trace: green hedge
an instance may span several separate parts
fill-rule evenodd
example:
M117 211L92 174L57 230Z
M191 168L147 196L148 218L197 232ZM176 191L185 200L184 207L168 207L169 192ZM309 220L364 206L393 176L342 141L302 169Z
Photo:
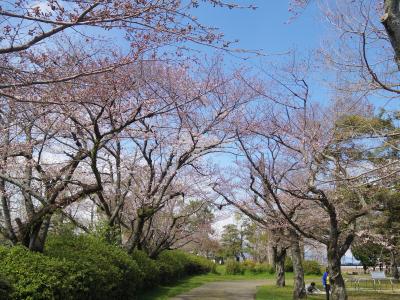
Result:
M32 252L21 246L10 248L0 247L0 256L1 272L13 284L13 290L11 294L12 299L28 299L32 300L51 299L89 299L90 292L87 288L84 283L89 274L88 270L84 270L78 265L72 262L54 259L39 253Z
M84 282L85 286L91 291L91 299L128 299L134 297L137 290L142 286L142 273L137 264L123 249L109 244L99 239L89 235L76 235L70 234L50 237L46 245L45 254L51 257L76 263L80 266L82 270L89 272L89 276L85 277Z
M304 273L307 275L322 275L321 268L320 264L316 261L312 260L307 260L303 262Z
M143 251L137 251L132 252L132 257L139 267L142 274L142 283L140 287L142 289L148 289L152 287L157 286L160 282L160 271L159 266L155 260L149 258L147 254Z
M10 247L0 246L0 299L59 300L71 300L136 299L141 290L148 289L162 283L169 283L188 275L207 273L215 269L215 265L207 259L179 251L165 251L161 253L157 260L152 260L143 251L134 251L131 256L121 248L108 244L100 239L89 235L64 234L49 237L44 254L32 252L22 246Z
M160 283L170 283L180 279L185 276L199 274L207 273L215 270L215 264L205 258L189 254L182 251L175 250L173 251L165 251L161 253L158 257L156 261L159 268Z

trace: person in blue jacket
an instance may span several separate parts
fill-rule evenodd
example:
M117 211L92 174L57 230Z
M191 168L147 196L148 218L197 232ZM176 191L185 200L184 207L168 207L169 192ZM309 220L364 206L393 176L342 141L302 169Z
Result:
M328 270L328 268L326 268L326 270L323 275L322 279L322 283L326 293L326 299L329 300L330 288L330 278Z

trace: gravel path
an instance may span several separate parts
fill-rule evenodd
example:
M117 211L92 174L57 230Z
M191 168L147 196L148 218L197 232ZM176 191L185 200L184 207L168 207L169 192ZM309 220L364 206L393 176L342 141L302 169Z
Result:
M193 289L185 293L175 297L171 300L236 300L255 299L256 290L258 286L265 285L269 282L266 280L253 280L249 281L225 281L209 283L203 285L199 287Z

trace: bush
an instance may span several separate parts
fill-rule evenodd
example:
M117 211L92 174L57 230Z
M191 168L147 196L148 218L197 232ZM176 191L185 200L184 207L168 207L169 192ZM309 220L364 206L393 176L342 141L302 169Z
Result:
M241 263L243 269L248 272L253 273L258 273L258 270L256 270L257 263L255 261L251 260L246 260Z
M3 276L5 275L0 275L0 299L7 300L11 299L11 294L13 290L11 285L8 280Z
M197 256L183 252L183 251L174 250L172 251L165 251L160 254L157 259L157 263L159 268L160 273L160 279L161 283L170 283L182 278L187 275L191 275L207 273L215 270L215 264L207 259L199 256Z
M185 267L186 274L188 275L203 274L211 272L216 272L216 264L204 257L194 255L190 254L186 254L187 258L187 261Z
M0 299L59 300L69 300L136 299L138 289L147 289L155 286L160 282L172 282L187 275L206 273L215 269L215 264L205 258L193 255L180 251L163 251L157 260L152 260L143 251L134 251L131 256L121 248L108 244L100 239L89 235L76 235L64 232L63 234L49 237L44 254L32 252L21 246L11 248L0 246ZM8 281L12 284L12 290ZM7 280L3 280L3 275Z
M160 281L160 271L158 266L155 260L150 259L147 254L143 251L136 250L131 255L133 259L137 264L142 274L142 285L139 287L142 289L146 289L157 286Z
M311 260L307 260L303 262L304 273L307 275L320 275L322 274L321 269L321 267L317 261Z
M267 272L270 274L274 274L276 271L273 265L269 265L268 263Z
M285 272L293 272L293 263L291 258L287 256L285 260Z
M13 290L11 294L12 299L28 299L32 300L57 299L90 299L90 293L83 283L89 274L89 272L84 270L78 265L71 262L51 258L39 253L31 252L26 248L21 246L17 246L12 248L6 248L2 247L0 254L1 271L13 285Z
M258 263L255 268L256 269L256 273L265 273L274 274L275 272L275 270L272 265L265 263Z
M253 274L255 274L268 273L273 274L275 271L272 266L266 263L258 263L252 260L247 260L243 262L242 263L241 265L244 270Z
M226 274L231 275L235 275L242 274L244 273L244 269L239 262L238 262L234 260L228 260L225 265L226 265Z
M157 261L159 267L160 273L160 279L162 283L170 283L175 281L185 276L185 263L184 265L185 256L180 253L182 252L174 251L164 251L158 256Z
M136 291L142 286L142 273L136 263L123 249L109 244L97 238L87 235L82 235L64 234L50 237L46 245L46 255L57 259L75 263L81 267L81 270L90 273L84 278L83 283L91 293L90 299L127 299L132 298L136 295Z

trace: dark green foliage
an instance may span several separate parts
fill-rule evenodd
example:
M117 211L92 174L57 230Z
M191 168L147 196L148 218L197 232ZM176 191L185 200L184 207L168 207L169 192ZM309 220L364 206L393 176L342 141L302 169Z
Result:
M0 256L1 271L13 285L12 299L30 299L34 300L38 299L90 299L88 290L84 283L89 274L88 270L85 270L75 263L52 258L39 253L32 252L21 246L10 248L1 247Z
M316 261L312 260L305 260L307 261L303 261L303 267L305 276L306 275L322 275L321 268L320 264Z
M207 273L215 270L215 264L205 258L198 256L188 254L182 251L175 250L173 251L165 251L160 254L157 259L157 263L159 268L160 274L160 279L161 283L170 283L175 281L185 276L190 275Z
M50 237L46 246L46 255L59 259L73 262L81 266L82 270L88 271L90 275L84 279L85 285L91 292L91 299L128 299L136 296L136 291L141 285L142 277L142 273L136 263L123 249L109 244L97 238L87 235L80 235L66 234Z
M65 232L61 234L49 237L44 254L33 252L21 246L13 247L0 246L0 299L59 300L71 300L136 299L141 290L148 289L161 283L172 282L185 276L210 272L215 269L215 265L205 258L196 256L180 251L164 251L157 260L152 260L143 251L136 251L131 255L119 247L107 243L103 240L89 235L75 235L71 233Z
M290 257L287 256L285 259L285 272L293 272L293 263Z
M142 289L147 289L158 285L160 281L160 272L158 264L155 260L149 258L147 254L143 251L136 250L131 255L133 259L137 264L142 274L142 285L139 287Z
M185 271L188 275L203 274L211 272L216 272L216 265L212 262L209 260L205 258L200 256L190 255L185 253L187 260L185 266Z
M0 299L4 300L8 300L11 299L12 287L8 280L2 275L0 273Z
M185 275L184 273L185 269L184 264L184 256L177 252L169 251L164 251L158 256L157 261L158 267L159 265L161 283L170 283L175 281L181 278Z
M360 261L365 271L368 267L375 267L377 264L382 252L382 245L380 245L369 241L367 242L356 242L353 244L351 249L352 253L356 259Z
M244 273L244 269L240 263L235 260L228 260L226 263L226 274L229 275L237 275L242 274Z

